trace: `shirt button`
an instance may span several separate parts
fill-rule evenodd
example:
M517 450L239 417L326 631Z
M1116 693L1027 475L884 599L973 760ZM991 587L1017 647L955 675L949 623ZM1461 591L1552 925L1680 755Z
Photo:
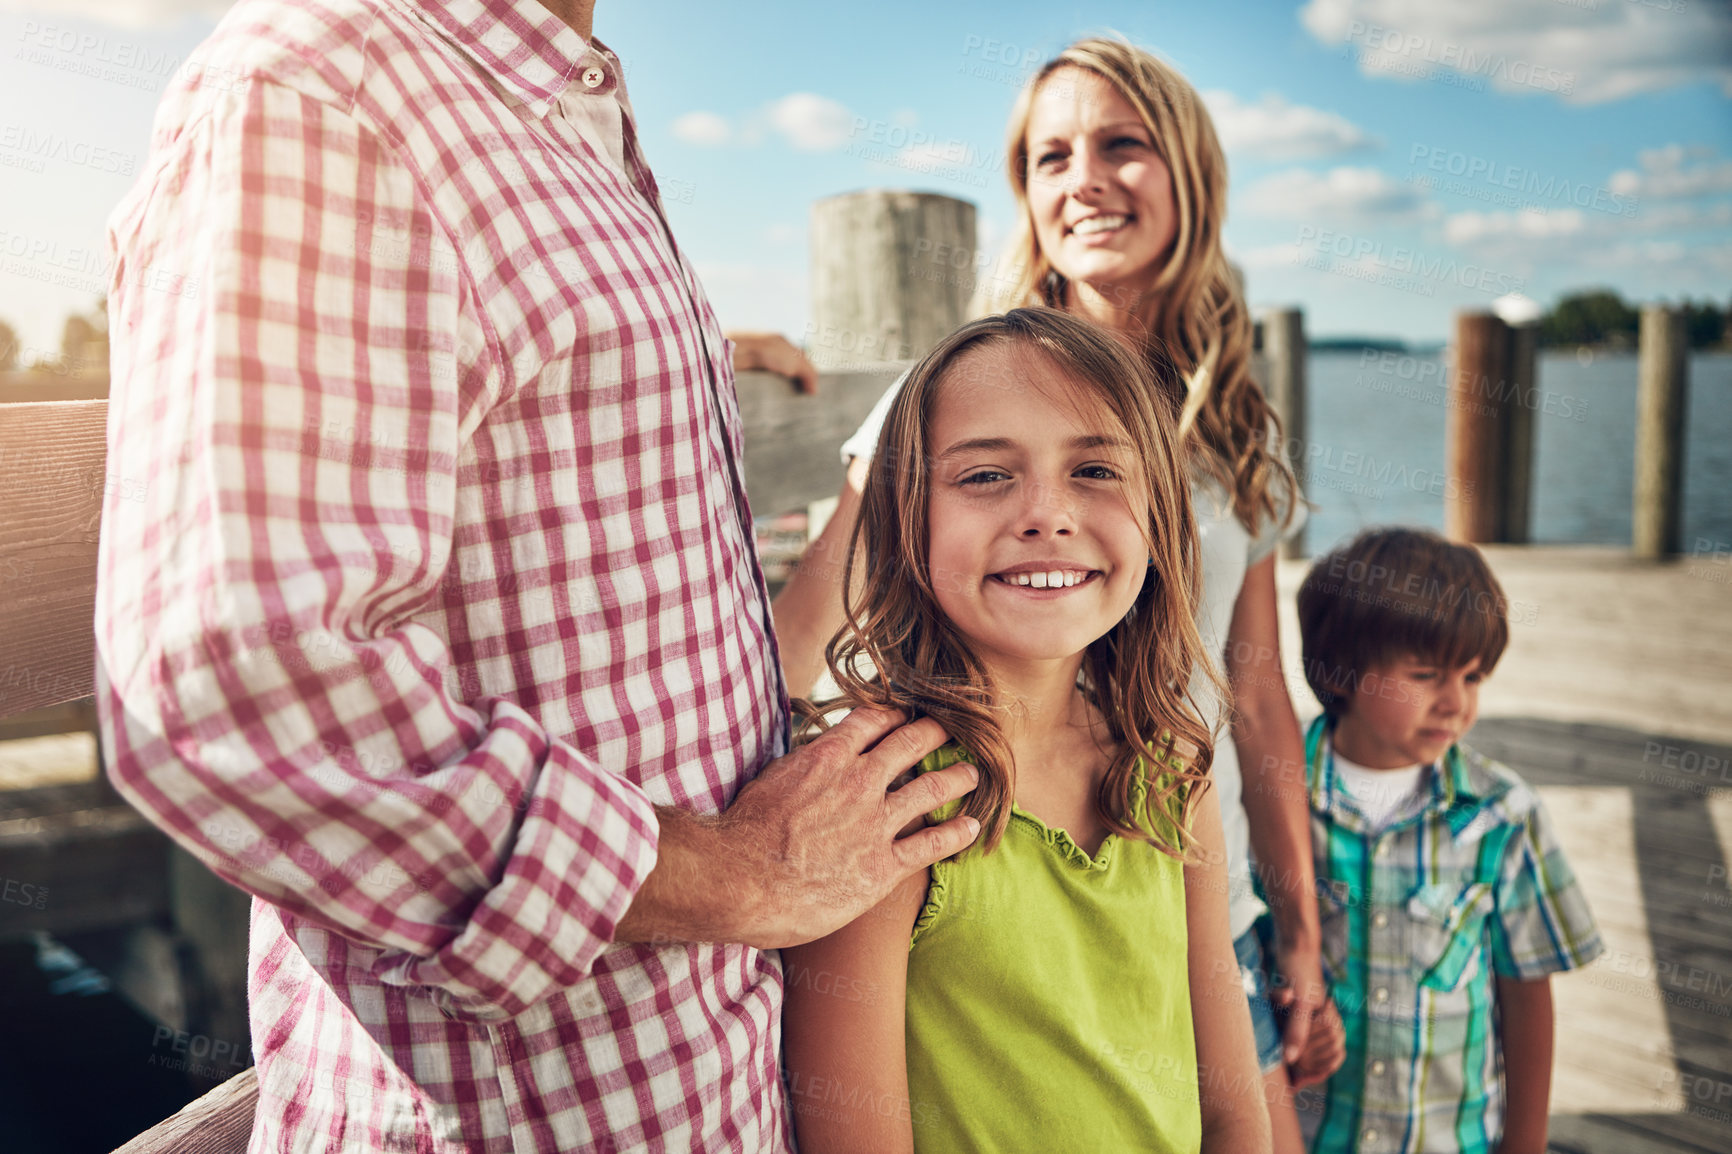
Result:
M1387 926L1388 922L1388 918L1385 913L1379 912L1373 916L1373 925L1378 928L1383 928Z
M581 75L582 83L588 88L593 89L598 87L606 80L606 73L600 67L590 66Z
M1368 1128L1363 1132L1362 1137L1363 1141L1367 1143L1375 1143L1378 1137L1378 1131Z
M1387 857L1390 851L1390 842L1386 839L1378 842L1375 852L1375 856L1380 858Z
M1380 1003L1386 1002L1389 996L1389 992L1387 988L1383 987L1379 987L1374 992L1374 1000Z
M1385 1063L1381 1060L1375 1060L1370 1067L1370 1073L1374 1076L1381 1076L1384 1072L1386 1068Z

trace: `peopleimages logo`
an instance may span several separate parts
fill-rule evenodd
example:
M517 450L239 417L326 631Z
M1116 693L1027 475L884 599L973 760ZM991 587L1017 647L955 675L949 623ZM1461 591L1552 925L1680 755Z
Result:
M14 59L64 72L148 91L159 92L171 76L190 84L244 94L250 85L250 78L228 68L208 65L194 58L184 59L147 45L25 20L20 29Z
M1307 225L1300 228L1294 262L1347 275L1360 275L1353 270L1364 269L1413 279L1418 282L1445 282L1499 296L1518 291L1526 284L1525 279L1469 262L1458 262L1452 257L1430 257L1412 248L1393 246L1386 250L1382 241ZM1332 258L1353 262L1346 266L1333 265ZM1304 250L1312 249L1309 258Z
M1471 76L1568 95L1573 92L1575 74L1539 65L1520 58L1511 58L1502 53L1476 52L1471 48L1426 34L1409 32L1353 20L1349 25L1346 40L1368 51L1360 60L1367 60L1372 49L1386 57L1415 58L1427 65L1440 65ZM1381 60L1378 66L1395 71L1403 71L1390 60Z
M1476 188L1482 183L1495 190L1507 190L1514 195L1496 201L1514 207L1531 206L1544 212L1546 206L1532 202L1548 201L1625 217L1637 216L1638 197L1613 193L1607 187L1541 174L1533 169L1505 164L1487 158L1416 142L1410 149L1410 163L1414 168L1407 181L1432 190L1451 192L1480 199L1490 199ZM1429 174L1438 173L1461 180L1442 180ZM1422 166L1430 172L1417 171Z
M11 123L0 127L0 152L17 154L35 161L57 160L71 165L124 176L133 175L137 165L137 156L70 138L56 132L39 132L19 124ZM43 170L39 164L33 171Z

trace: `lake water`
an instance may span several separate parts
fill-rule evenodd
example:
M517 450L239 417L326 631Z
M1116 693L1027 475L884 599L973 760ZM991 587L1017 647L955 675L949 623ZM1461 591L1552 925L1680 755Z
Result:
M1306 534L1307 552L1318 554L1370 524L1415 524L1442 530L1444 518L1446 394L1441 354L1386 358L1370 352L1313 353L1308 362L1310 435L1307 497L1317 506ZM1631 537L1637 370L1635 353L1580 356L1573 352L1541 353L1538 366L1532 531L1534 543L1629 545ZM1693 354L1689 367L1682 545L1686 552L1732 549L1732 354Z

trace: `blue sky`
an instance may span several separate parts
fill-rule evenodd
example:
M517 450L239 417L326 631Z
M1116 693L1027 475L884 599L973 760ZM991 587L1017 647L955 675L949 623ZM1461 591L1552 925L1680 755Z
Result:
M677 231L729 327L783 329L799 340L807 321L807 221L813 200L864 187L900 187L958 195L979 205L983 248L996 249L1013 218L1001 162L1004 118L1029 68L1080 34L1115 30L1168 58L1204 93L1228 149L1231 177L1227 249L1245 271L1252 304L1301 304L1313 336L1359 334L1442 341L1458 308L1482 308L1511 288L1549 304L1569 289L1607 284L1632 299L1732 297L1732 6L1706 0L1315 0L1302 4L1104 0L1087 4L885 2L839 6L600 0L595 29L621 56L640 127ZM0 312L34 349L53 352L65 314L91 307L103 281L103 222L146 159L151 113L173 64L190 56L226 6L186 0L0 0Z

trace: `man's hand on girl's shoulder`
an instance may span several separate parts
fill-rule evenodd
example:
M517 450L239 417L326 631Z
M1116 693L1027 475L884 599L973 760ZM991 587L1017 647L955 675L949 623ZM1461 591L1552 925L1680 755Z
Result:
M949 740L942 727L928 718L907 725L901 712L858 708L824 734L765 767L719 818L664 811L657 863L620 925L617 941L721 941L769 949L797 945L829 935L884 900L902 879L966 848L979 834L978 822L964 816L926 828L921 816L973 791L979 771L965 763L922 775L892 790L891 783Z

